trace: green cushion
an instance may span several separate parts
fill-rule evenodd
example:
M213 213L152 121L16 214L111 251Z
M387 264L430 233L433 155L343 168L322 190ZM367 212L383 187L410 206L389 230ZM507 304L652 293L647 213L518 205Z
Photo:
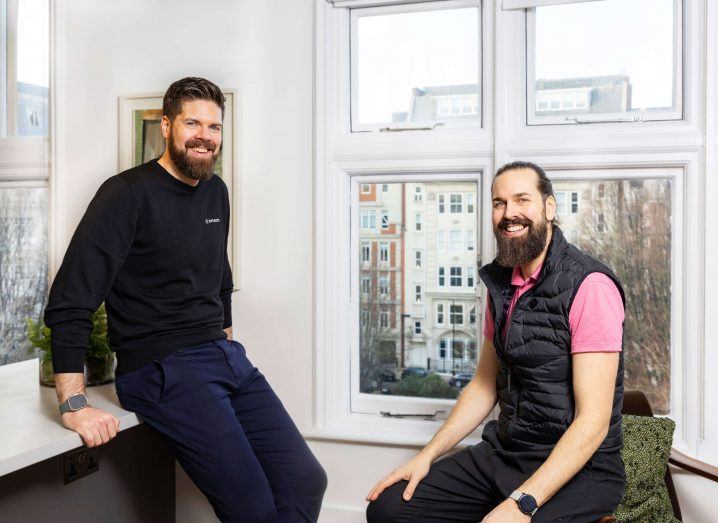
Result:
M675 422L668 418L628 415L623 415L624 446L622 450L622 457L625 465L627 482L624 496L614 514L618 522L649 522L653 523L676 522L664 478L672 444Z

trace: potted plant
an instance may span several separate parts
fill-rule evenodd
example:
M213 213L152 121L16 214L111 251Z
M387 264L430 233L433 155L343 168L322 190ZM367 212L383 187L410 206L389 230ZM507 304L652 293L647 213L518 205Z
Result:
M114 382L115 355L110 349L107 337L107 316L104 302L98 310L93 313L92 318L93 328L85 356L84 373L87 387ZM42 321L36 322L31 319L27 319L28 333L28 339L40 352L40 385L54 387L54 373L52 365L51 330Z

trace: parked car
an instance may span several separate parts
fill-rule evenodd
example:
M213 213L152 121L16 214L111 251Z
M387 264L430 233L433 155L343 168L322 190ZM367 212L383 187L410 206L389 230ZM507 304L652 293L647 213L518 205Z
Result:
M467 384L474 377L474 373L459 373L454 376L450 378L449 383L452 387L461 388Z
M402 371L401 378L404 379L410 376L417 376L421 378L426 377L429 373L425 368L419 367L407 367Z

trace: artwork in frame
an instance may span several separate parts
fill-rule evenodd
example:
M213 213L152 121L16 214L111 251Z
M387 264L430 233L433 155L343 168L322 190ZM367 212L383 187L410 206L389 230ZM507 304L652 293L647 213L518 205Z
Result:
M161 156L166 144L160 130L160 124L162 116L162 93L125 94L119 97L119 170L123 171ZM235 292L240 287L239 268L235 262L240 258L234 254L239 250L234 232L238 227L238 215L235 204L238 198L235 189L238 185L235 164L235 137L237 117L235 109L238 97L236 90L223 90L226 99L223 125L222 148L214 170L215 174L221 177L227 186L232 212L232 218L229 231L228 250L229 260L232 268Z

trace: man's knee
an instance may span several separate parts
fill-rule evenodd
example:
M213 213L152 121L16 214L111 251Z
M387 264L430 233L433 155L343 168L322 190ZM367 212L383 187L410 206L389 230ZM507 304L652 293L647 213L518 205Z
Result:
M403 492L407 484L405 480L389 487L380 494L375 501L369 503L366 513L367 523L391 523L397 521L403 509L407 504L402 497Z

